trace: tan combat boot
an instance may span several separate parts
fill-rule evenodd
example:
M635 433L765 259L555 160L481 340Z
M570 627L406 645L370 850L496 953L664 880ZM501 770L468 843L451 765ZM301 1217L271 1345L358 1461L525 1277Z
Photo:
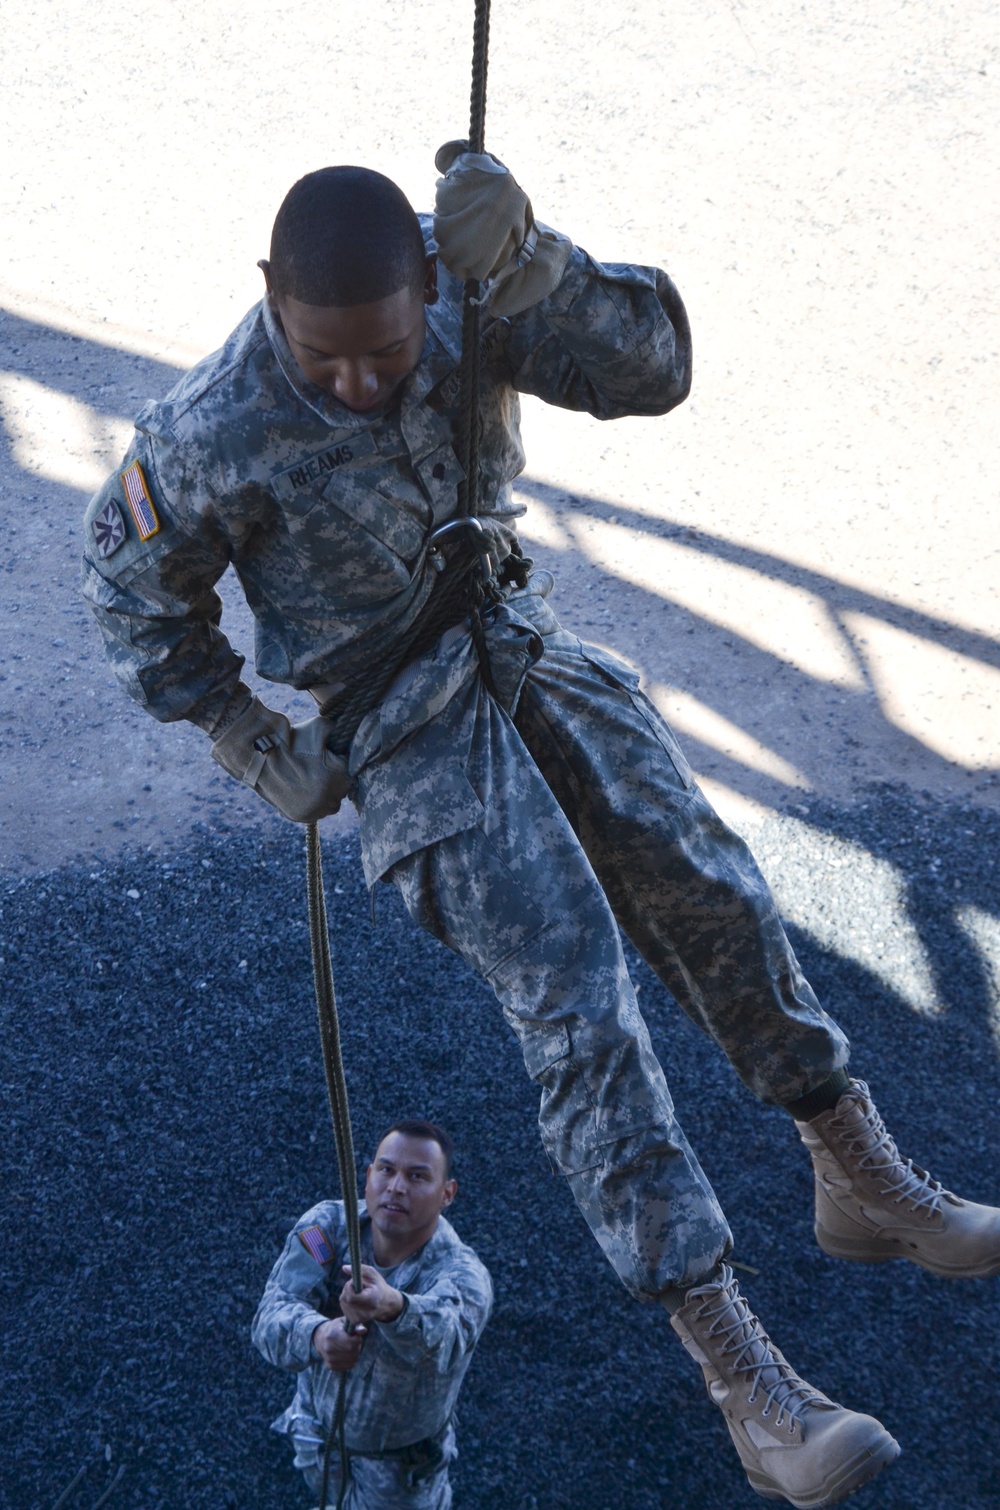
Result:
M842 1501L899 1455L899 1444L877 1420L838 1405L800 1379L768 1337L741 1294L730 1268L723 1264L719 1281L688 1290L684 1305L669 1319L688 1352L702 1368L709 1396L721 1410L752 1488L764 1498L786 1500L797 1507L822 1507Z
M864 1082L855 1079L833 1109L796 1126L813 1159L816 1195L816 1238L822 1250L832 1256L870 1263L903 1257L938 1275L950 1277L985 1277L1000 1274L1000 1210L959 1199L910 1160L903 1160L882 1121Z

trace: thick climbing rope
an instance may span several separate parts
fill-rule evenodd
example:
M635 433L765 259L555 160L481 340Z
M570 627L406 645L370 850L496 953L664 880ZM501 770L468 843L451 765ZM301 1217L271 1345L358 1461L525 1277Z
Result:
M462 350L460 372L460 410L458 455L465 474L459 490L459 514L472 521L477 517L480 483L480 417L479 394L481 359L482 291L477 280L466 280L463 290ZM485 151L485 118L487 87L490 0L476 0L475 10L470 105L469 149L473 154ZM489 598L490 583L482 580L475 584L475 597L469 612L470 628L484 683L491 694L496 694L482 620L482 608Z
M320 1039L344 1205L352 1283L358 1293L363 1288L356 1166L337 1011L322 870L322 855L317 823L307 824L307 894L312 962ZM338 1510L342 1502L348 1480L348 1459L343 1429L346 1398L346 1371L339 1375L334 1417L324 1453L319 1510L326 1510L331 1451L335 1442L340 1446L341 1476Z
M352 1283L358 1293L363 1289L356 1166L336 1002L318 827L315 822L307 824L307 896L313 973L320 1038L345 1214ZM481 287L471 279L464 284L458 455L465 474L459 492L459 519L482 530L476 518L479 495L479 389L481 330ZM466 551L449 561L443 576L450 574L448 589L420 625L419 649L412 635L404 648L407 661L431 646L448 625L443 621L465 602L472 558L479 555L473 538L471 558ZM471 152L484 151L490 0L475 0L469 142ZM341 1510L349 1481L349 1459L344 1432L347 1371L340 1374L333 1422L324 1452L318 1510L326 1510L331 1454L335 1441L339 1449L341 1471L337 1510ZM339 721L332 744L345 750L371 702L373 677L369 675L363 689L360 681L320 709ZM484 569L467 606L474 641L486 685L492 693L493 687L480 612L491 587ZM401 666L394 657L376 673L379 701Z
M322 873L322 857L317 823L307 825L307 894L312 960L318 1019L328 1097L335 1140L340 1181L345 1203L349 1254L354 1289L361 1290L360 1227L356 1191L357 1177L346 1081L343 1064Z
M479 390L482 306L480 284L475 280L466 280L463 289L463 324L460 374L461 396L458 447L459 460L465 473L459 492L459 512L467 517L476 515L479 495ZM475 13L470 110L469 148L472 153L483 153L485 144L484 139L489 29L489 0L476 0Z

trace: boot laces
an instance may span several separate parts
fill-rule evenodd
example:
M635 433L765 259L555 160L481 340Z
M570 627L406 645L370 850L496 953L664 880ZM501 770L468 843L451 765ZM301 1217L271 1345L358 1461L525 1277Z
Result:
M893 1195L895 1205L908 1201L914 1210L925 1208L928 1218L938 1211L945 1188L910 1159L904 1160L870 1097L867 1085L858 1080L854 1086L860 1094L851 1096L847 1110L832 1118L829 1126L857 1161L859 1169L878 1177L882 1182L882 1195Z
M709 1336L723 1339L722 1356L734 1355L730 1367L734 1373L742 1373L751 1375L751 1386L748 1403L753 1404L761 1391L767 1398L761 1414L766 1417L771 1414L772 1407L777 1406L776 1426L788 1417L791 1432L810 1406L826 1407L830 1403L797 1375L787 1362L775 1354L770 1338L740 1292L738 1283L728 1265L723 1265L720 1283L694 1292L705 1297L696 1318L709 1321Z

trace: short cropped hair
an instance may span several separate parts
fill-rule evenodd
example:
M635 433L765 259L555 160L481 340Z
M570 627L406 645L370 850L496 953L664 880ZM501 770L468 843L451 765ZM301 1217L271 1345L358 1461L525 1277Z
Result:
M416 1119L404 1119L394 1123L381 1134L375 1146L375 1153L392 1133L399 1133L407 1137L436 1142L443 1152L445 1167L445 1178L450 1177L454 1156L454 1143L449 1133L437 1124L429 1121Z
M276 293L310 305L347 307L377 302L406 287L419 293L424 281L427 255L419 220L403 192L386 176L359 166L333 166L313 172L300 179L286 195L273 225L270 253L271 282Z

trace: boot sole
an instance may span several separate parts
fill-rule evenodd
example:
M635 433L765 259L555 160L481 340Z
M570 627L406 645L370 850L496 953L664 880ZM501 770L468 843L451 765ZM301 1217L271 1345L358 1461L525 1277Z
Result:
M865 1448L809 1495L797 1498L782 1489L767 1475L747 1470L747 1476L751 1486L760 1497L791 1503L798 1510L817 1510L844 1500L869 1481L899 1456L901 1447L887 1432L880 1446Z
M895 1239L853 1238L831 1234L817 1224L814 1228L817 1244L829 1256L849 1261L869 1263L887 1262L900 1259L907 1260L940 1277L957 1279L966 1278L986 1278L1000 1275L1000 1257L976 1266L950 1266L932 1261L920 1255L918 1249Z

